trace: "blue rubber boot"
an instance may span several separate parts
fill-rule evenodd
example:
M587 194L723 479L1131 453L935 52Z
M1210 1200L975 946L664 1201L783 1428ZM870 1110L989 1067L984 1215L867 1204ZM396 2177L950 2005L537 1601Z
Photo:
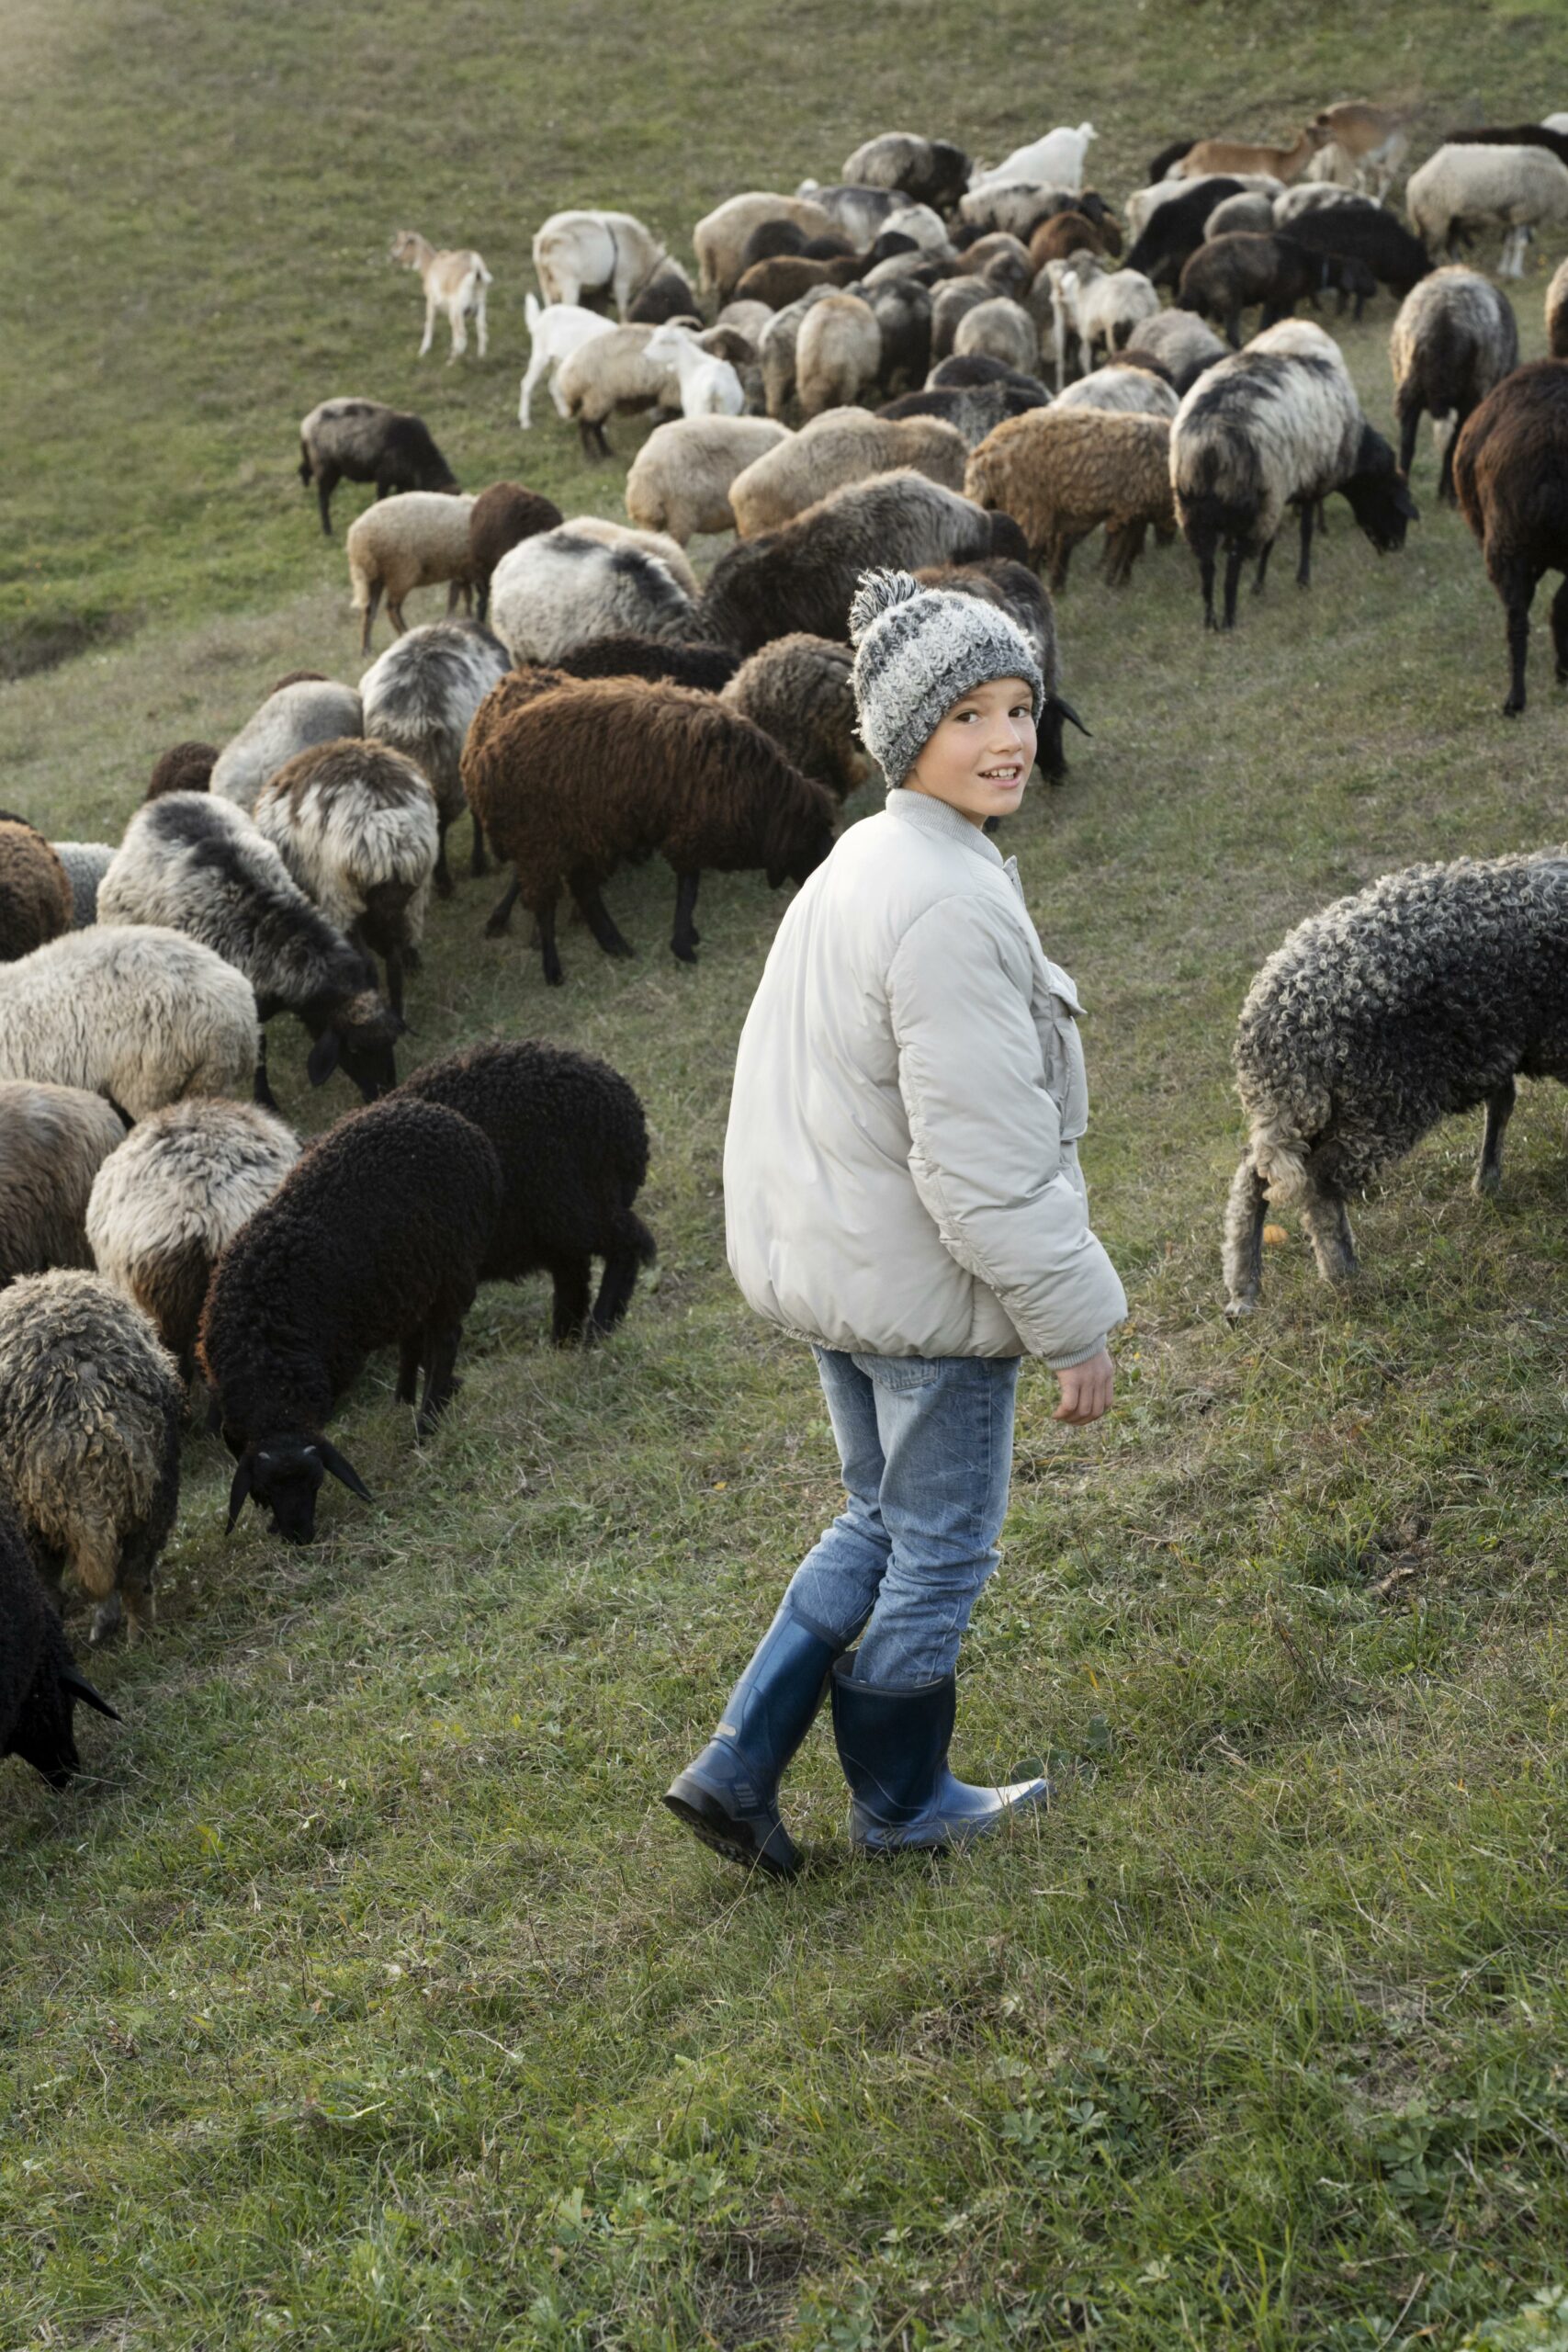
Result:
M966 1784L953 1776L946 1763L955 1714L956 1684L953 1674L915 1689L886 1689L853 1679L847 1658L832 1675L832 1712L839 1755L852 1794L852 1841L868 1853L960 1846L996 1828L1011 1812L1049 1802L1053 1791L1043 1778L995 1788Z
M782 1879L795 1875L803 1858L779 1816L777 1784L819 1709L828 1677L840 1649L781 1609L732 1692L715 1736L670 1787L663 1801L704 1843L727 1859Z

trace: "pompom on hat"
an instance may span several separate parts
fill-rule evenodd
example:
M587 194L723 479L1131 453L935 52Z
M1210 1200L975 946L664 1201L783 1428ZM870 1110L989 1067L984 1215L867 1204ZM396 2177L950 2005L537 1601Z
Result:
M923 587L904 570L879 570L863 573L852 600L848 622L855 653L852 679L862 739L891 786L900 785L944 715L963 695L993 680L1018 677L1029 686L1037 727L1045 703L1044 684L1035 651L1014 621L996 605L960 593Z

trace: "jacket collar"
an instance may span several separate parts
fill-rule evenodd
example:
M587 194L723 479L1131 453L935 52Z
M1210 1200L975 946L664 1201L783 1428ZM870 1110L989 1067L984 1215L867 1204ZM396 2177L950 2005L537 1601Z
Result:
M1001 854L988 836L947 804L925 794L896 786L887 792L886 807L888 815L970 851L998 867L1004 864Z

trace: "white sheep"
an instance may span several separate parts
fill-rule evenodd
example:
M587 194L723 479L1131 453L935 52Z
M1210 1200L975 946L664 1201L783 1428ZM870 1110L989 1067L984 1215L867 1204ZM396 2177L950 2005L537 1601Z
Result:
M605 295L613 301L622 321L632 300L666 258L665 247L636 216L617 211L581 209L554 213L542 225L532 241L533 262L547 305L578 305L583 293Z
M657 530L626 525L602 516L583 514L566 518L559 528L576 537L591 539L607 548L632 548L665 565L686 595L695 601L700 594L700 583L683 548L671 537Z
M1204 223L1205 242L1233 232L1270 233L1275 226L1273 202L1260 192L1245 190L1222 199L1208 215Z
M491 624L517 664L548 663L586 640L633 634L682 641L700 636L697 607L663 562L633 548L613 548L565 527L536 536L507 551L494 571L491 587Z
M606 419L617 411L633 412L654 406L678 406L678 389L671 366L647 358L647 345L659 330L648 324L634 323L612 328L609 334L581 345L562 364L554 382L558 407L577 425L583 453L591 462L613 455L604 429Z
M1134 192L1123 208L1128 236L1135 242L1154 214L1167 203L1190 197L1197 183L1190 178L1171 176ZM1223 177L1235 181L1242 190L1263 193L1275 199L1282 191L1284 184L1271 174L1241 172L1207 175L1218 179ZM1215 202L1222 200L1216 192Z
M453 341L448 365L467 351L468 316L474 318L479 358L485 357L487 347L486 289L494 281L480 254L469 249L437 250L419 232L404 230L395 235L389 258L420 273L425 297L425 320L419 356L429 354L438 311L446 315Z
M362 703L357 691L332 681L299 681L275 690L223 748L211 772L209 790L250 811L265 779L295 754L317 743L364 733Z
M658 328L644 348L644 358L649 367L669 367L678 379L682 414L688 419L712 415L739 416L744 412L745 398L739 375L731 363L705 352L690 332L667 323Z
M1041 340L1039 329L1028 311L1016 301L1002 296L990 296L967 310L956 325L952 348L954 356L983 356L996 358L1020 373L1032 375L1040 369Z
M1528 146L1454 144L1441 146L1406 182L1405 201L1412 227L1432 251L1445 249L1450 261L1456 259L1458 232L1473 224L1495 221L1506 230L1498 276L1521 277L1525 249L1536 225L1568 222L1568 168L1546 149Z
M259 795L254 817L258 830L277 852L292 878L330 921L360 946L385 958L391 1008L401 1015L403 968L417 958L440 842L438 807L431 783L413 761L383 742L350 740L305 752L276 773Z
M468 520L475 501L471 495L406 492L371 504L350 526L345 541L354 609L362 616L361 652L368 654L373 624L384 594L393 634L402 634L404 599L414 588L445 582L448 585L447 611L455 609L460 593L471 604Z
M248 979L217 953L178 932L155 926L100 924L62 937L0 968L0 1076L80 1088L106 1095L134 1120L185 1095L245 1095L251 1091L257 1064L260 1033L254 992Z
M531 291L525 299L525 312L531 337L530 361L520 385L518 422L521 429L531 429L531 399L540 379L547 379L558 413L565 420L570 415L558 386L560 366L581 345L613 331L613 322L599 312L570 303L542 306Z
M1129 269L1105 271L1096 257L1081 251L1073 255L1054 291L1054 355L1058 390L1064 379L1066 327L1070 323L1078 336L1086 366L1092 367L1098 348L1108 356L1123 348L1135 324L1159 311L1160 299L1151 281L1143 273Z
M972 189L1024 182L1064 187L1075 193L1082 191L1088 147L1098 136L1092 125L1086 121L1072 129L1060 126L1030 144L1016 150L998 166L976 170L971 181Z
M738 416L675 420L653 429L626 473L626 507L632 523L647 530L666 533L681 546L697 533L719 533L736 527L729 492L733 482L761 457L793 437L783 424L763 417Z
M887 472L912 469L953 492L963 492L968 452L964 437L946 421L933 417L884 418L852 407L827 411L750 464L731 484L730 501L738 531L744 537L778 528L837 489Z
M1174 419L1179 402L1171 384L1149 370L1134 366L1107 365L1079 379L1060 393L1053 405L1058 410L1094 408L1107 413L1141 413Z

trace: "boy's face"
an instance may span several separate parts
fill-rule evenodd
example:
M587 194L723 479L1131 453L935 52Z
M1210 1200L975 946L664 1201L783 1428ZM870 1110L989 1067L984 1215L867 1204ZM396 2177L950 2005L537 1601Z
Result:
M942 718L905 780L905 787L942 800L979 828L990 819L1012 814L1020 803L1035 758L1036 736L1030 689L1021 679L1008 678L984 683L956 701Z

